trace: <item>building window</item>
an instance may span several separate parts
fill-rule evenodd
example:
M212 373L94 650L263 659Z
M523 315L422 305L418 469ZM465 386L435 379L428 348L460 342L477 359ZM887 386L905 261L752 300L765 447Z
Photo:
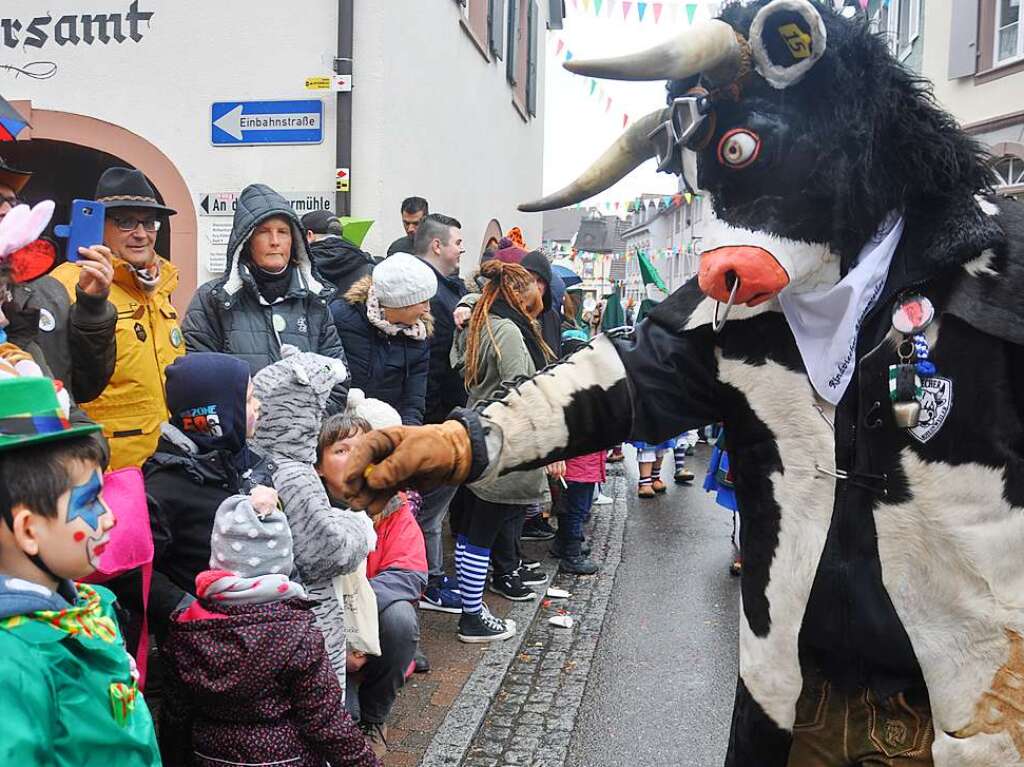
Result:
M462 15L461 24L481 53L486 60L490 60L489 28L490 18L490 10L488 0L454 0L459 5Z
M504 42L506 13L505 0L488 0L488 31L490 51L495 58L502 59L504 54Z
M530 0L528 5L527 44L527 72L526 95L526 107L530 116L537 116L537 94L538 64L537 60L539 35L538 28L538 16L539 10L534 1Z
M995 64L1001 64L1024 57L1024 37L1021 33L1021 0L997 0L996 7L995 36Z
M1024 194L1024 158L1012 155L999 158L993 165L993 169L997 177L997 191L1001 194L1018 197Z
M888 38L890 50L901 61L905 60L910 54L920 31L920 0L890 0L889 4L884 6L879 10L880 15L877 19L877 28L885 32Z
M507 21L507 41L506 76L509 83L514 86L518 83L518 72L519 50L518 42L520 34L520 17L519 10L520 0L510 0Z

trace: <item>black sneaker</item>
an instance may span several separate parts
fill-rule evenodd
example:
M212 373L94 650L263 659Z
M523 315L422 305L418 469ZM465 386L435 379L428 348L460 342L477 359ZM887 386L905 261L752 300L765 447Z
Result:
M523 585L528 586L545 584L548 580L547 574L540 570L529 570L521 567L515 571Z
M559 572L577 575L592 575L598 572L599 568L593 561L583 555L576 557L563 557L559 565Z
M518 574L514 573L503 575L496 575L492 577L489 587L490 591L500 595L512 601L528 601L536 598L536 592L526 587L523 583Z
M508 639L516 634L515 622L508 620L503 620L494 616L484 606L479 613L463 613L460 618L458 630L458 640L467 643L484 643Z
M521 540L532 541L540 541L551 540L555 535L555 531L543 516L538 516L526 520L521 536Z
M531 571L538 569L541 565L540 561L529 559L519 559L519 568Z

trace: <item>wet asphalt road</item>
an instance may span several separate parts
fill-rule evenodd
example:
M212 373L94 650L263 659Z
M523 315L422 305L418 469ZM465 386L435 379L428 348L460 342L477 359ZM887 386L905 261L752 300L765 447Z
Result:
M634 451L627 447L629 510L622 555L609 608L571 742L567 767L618 767L624 765L716 767L724 763L737 670L737 632L738 582L727 573L731 558L731 513L715 504L712 496L701 489L709 449L699 444L696 456L687 460L697 476L692 487L672 485L671 455L666 457L662 475L670 484L667 494L653 501L636 499Z

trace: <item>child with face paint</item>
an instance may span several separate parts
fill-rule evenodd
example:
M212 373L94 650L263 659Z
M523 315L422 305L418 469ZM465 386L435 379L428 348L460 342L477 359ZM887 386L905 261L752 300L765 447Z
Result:
M96 436L100 425L73 425L61 414L52 380L41 378L20 378L0 381L0 709L3 713L2 751L5 763L57 766L84 764L153 765L161 763L150 714L137 685L137 671L125 647L113 611L113 594L104 587L75 583L98 568L115 522L102 497L104 449Z
M254 392L248 364L232 356L218 353L192 353L180 358L166 368L166 393L170 419L162 426L156 453L143 465L154 541L154 573L148 615L158 640L165 634L172 611L187 604L195 595L195 576L208 567L214 516L224 500L236 494L250 495L255 506L268 510L277 506L277 494L272 488L272 463L250 443L261 408Z

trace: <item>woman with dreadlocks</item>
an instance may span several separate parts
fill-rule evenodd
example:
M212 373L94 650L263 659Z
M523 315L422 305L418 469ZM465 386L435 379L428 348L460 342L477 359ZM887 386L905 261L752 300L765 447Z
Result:
M462 373L469 396L469 407L496 395L505 383L522 376L531 376L555 357L543 338L537 319L544 310L543 285L550 283L550 266L542 254L536 251L522 259L521 265L491 259L481 266L482 293L463 329L457 333L451 357L453 368ZM461 641L479 643L505 639L515 634L515 623L492 616L482 602L489 560L494 549L494 571L491 589L507 597L522 600L534 598L535 593L524 586L517 572L519 565L516 546L526 509L543 498L544 472L538 469L510 474L482 491L471 487L471 509L464 531L457 539L455 556L463 606L458 635Z

